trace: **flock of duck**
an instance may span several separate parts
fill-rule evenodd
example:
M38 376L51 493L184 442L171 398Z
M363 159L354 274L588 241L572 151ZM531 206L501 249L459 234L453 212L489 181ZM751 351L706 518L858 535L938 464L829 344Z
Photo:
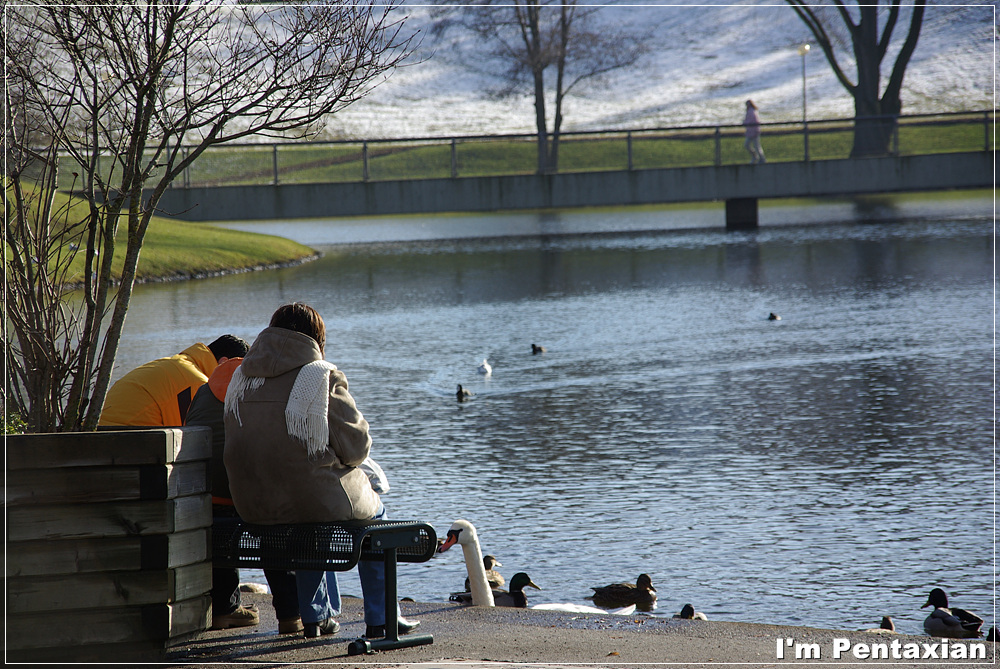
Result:
M504 590L505 580L495 568L503 565L492 555L482 556L475 528L466 520L458 520L453 524L437 552L445 552L454 544L462 545L469 577L465 581L465 591L451 594L450 600L477 605L493 606L528 607L525 586L541 590L525 572L516 573L511 579L508 590ZM649 574L640 574L635 583L616 583L591 588L594 592L590 597L599 608L572 604L540 604L531 608L580 612L614 613L628 615L638 609L650 612L656 605L657 595ZM982 636L983 618L963 609L949 607L946 593L941 588L934 588L922 608L929 606L934 607L923 623L924 630L930 636L946 638L978 638ZM697 611L689 602L673 618L695 620L707 620L705 614ZM862 631L880 633L896 633L892 617L884 616L879 628ZM458 402L465 402L475 394L458 383L456 395ZM485 357L476 369L481 375L490 376L494 370ZM547 348L532 343L531 350L533 355L545 353ZM987 636L988 641L996 641L995 627L991 627ZM767 320L781 320L780 316L771 311Z
M456 394L457 402L463 402L473 397L475 393L466 388L464 388L462 384L458 384ZM485 377L491 376L493 369L485 357L476 370ZM531 343L531 350L533 355L538 355L547 352L547 348Z
M483 555L475 527L466 520L457 520L452 524L444 540L440 542L438 553L442 553L457 545L462 547L468 574L464 591L451 593L450 600L480 606L501 606L527 608L529 602L523 589L527 587L542 590L525 571L512 575L507 591L502 588L507 582L495 568L503 565L492 555ZM657 593L648 574L640 574L635 583L624 582L592 587L594 607L575 604L540 604L529 607L535 609L629 615L636 610L650 611L656 606ZM946 594L941 588L934 588L921 608L934 607L923 623L924 630L929 636L955 639L982 637L983 618L961 608L950 608ZM692 620L707 620L707 616L688 603L672 618ZM884 616L880 628L861 631L886 634L896 633L892 617ZM987 641L996 642L996 627L991 627L987 636Z

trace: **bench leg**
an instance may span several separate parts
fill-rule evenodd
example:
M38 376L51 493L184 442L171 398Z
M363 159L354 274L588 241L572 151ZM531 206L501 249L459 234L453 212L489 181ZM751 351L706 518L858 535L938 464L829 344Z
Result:
M370 654L376 651L432 644L433 639L432 635L410 635L400 640L398 629L397 572L396 548L385 548L384 553L385 574L386 638L374 640L359 639L351 643L348 648L348 655Z

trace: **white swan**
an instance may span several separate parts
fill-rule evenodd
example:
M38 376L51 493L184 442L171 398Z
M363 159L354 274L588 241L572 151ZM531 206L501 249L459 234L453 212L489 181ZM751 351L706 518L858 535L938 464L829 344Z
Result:
M492 371L492 368L485 357L482 362L478 368L479 373L486 375L491 375Z
M457 543L462 546L469 579L473 605L493 607L495 604L492 591L488 583L477 533L473 525L466 520L460 519L454 522L448 531L445 541L438 549L439 553L444 552Z

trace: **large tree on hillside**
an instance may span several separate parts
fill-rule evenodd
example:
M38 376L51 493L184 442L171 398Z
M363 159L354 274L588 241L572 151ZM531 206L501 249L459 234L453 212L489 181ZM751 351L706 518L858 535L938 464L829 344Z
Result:
M502 85L495 91L503 97L527 92L534 97L538 173L557 172L560 135L564 118L564 99L575 87L588 80L634 64L646 51L646 35L634 30L624 29L609 21L597 22L597 8L578 5L576 0L515 0L508 2L478 0L470 5L446 8L437 13L433 32L439 36L471 36L475 38L471 45L457 39L447 46L466 65L497 78Z
M32 431L95 429L102 409L130 301L144 235L163 191L208 147L255 135L310 135L331 115L364 95L408 54L409 41L392 5L262 5L201 3L149 3L5 5L3 28L5 50L4 291L4 414L20 413ZM56 189L69 187L85 203L80 212L56 206ZM71 295L64 289L73 282L80 288ZM121 280L112 282L113 265Z
M831 5L813 5L803 0L787 0L812 33L841 84L855 99L855 131L852 156L880 155L888 152L897 117L901 112L901 90L906 69L916 48L923 22L926 0L914 0L908 5L902 0L884 3L859 0L853 5L837 0ZM838 24L845 28L850 38L856 75L853 82L838 57L835 37ZM894 45L893 36L901 20L907 25L902 44L897 47L891 71L882 89L882 65Z

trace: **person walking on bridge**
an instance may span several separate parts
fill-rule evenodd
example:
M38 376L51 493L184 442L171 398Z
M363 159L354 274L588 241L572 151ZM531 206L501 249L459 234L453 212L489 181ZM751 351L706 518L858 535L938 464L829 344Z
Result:
M764 164L766 160L760 141L760 119L757 105L751 100L746 100L746 113L743 122L746 132L745 147L751 155L751 164Z

